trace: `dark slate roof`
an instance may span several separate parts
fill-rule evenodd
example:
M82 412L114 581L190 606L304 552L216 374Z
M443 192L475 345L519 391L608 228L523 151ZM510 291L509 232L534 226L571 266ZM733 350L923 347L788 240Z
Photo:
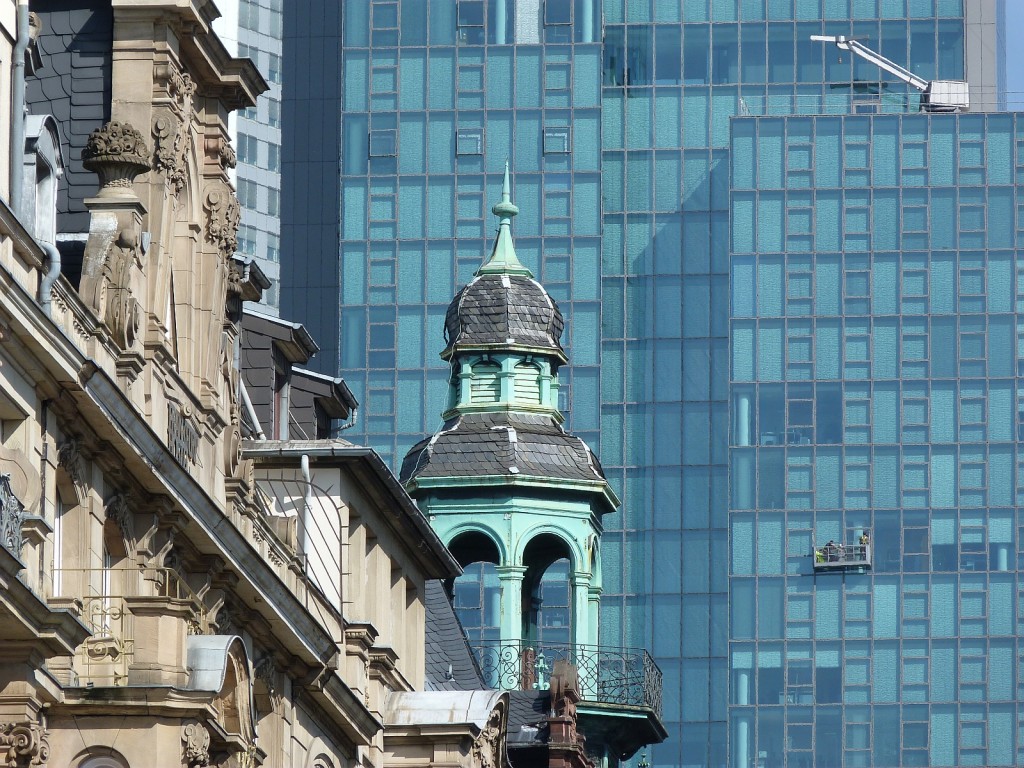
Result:
M437 580L427 580L425 587L426 648L426 689L437 691L465 691L486 689L481 673L468 644L461 624L442 582Z
M549 736L549 726L547 721L550 708L550 692L546 690L517 690L509 692L509 708L507 726L507 740L510 747L532 746L547 743Z
M110 120L113 32L113 13L109 3L98 3L93 0L48 0L31 4L32 10L37 12L41 23L37 46L43 66L26 79L26 99L30 112L37 115L52 114L58 123L64 157L66 161L65 172L59 183L58 204L58 231L62 233L83 233L88 231L90 219L83 200L95 194L98 188L98 176L82 166L81 154L91 132ZM145 133L149 126L135 126Z
M583 440L568 434L550 415L513 412L459 414L446 421L439 432L415 445L405 457L401 471L402 483L419 478L441 477L520 476L595 482L606 480L600 463Z
M562 316L556 304L537 281L523 274L480 274L457 293L447 310L445 328L447 347L444 354L463 348L475 348L485 345L511 345L551 350L564 357L560 341L564 325Z

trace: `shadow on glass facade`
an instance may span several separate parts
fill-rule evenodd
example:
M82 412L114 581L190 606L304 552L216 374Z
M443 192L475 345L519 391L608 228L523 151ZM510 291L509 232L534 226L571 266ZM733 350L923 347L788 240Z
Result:
M800 565L810 571L812 546L869 528L879 561L868 575L825 575L799 596L786 594L787 513L813 517L815 495L829 488L821 466L850 462L849 482L875 483L891 465L872 465L875 336L869 293L875 274L870 252L812 238L828 222L844 221L851 237L869 238L874 215L889 215L927 231L931 180L916 188L877 175L870 121L844 123L841 115L917 113L919 95L842 52L810 41L811 34L852 35L927 78L963 79L966 42L962 0L349 0L312 0L285 21L285 80L302 80L285 103L283 226L283 310L304 322L324 345L319 363L326 371L340 369L364 406L351 438L373 446L392 463L436 427L448 384L436 334L450 298L478 266L496 225L484 204L508 157L515 181L517 253L563 308L571 366L562 370L562 408L569 429L593 445L623 502L623 512L606 521L602 643L651 647L665 676L664 722L672 737L648 756L654 766L736 766L726 747L746 716L748 766L815 759L814 747L854 765L884 740L868 726L871 702L842 708L847 654L871 649L807 639L794 719L785 720L782 682L764 716L741 715L736 694L737 659L748 652L747 707L759 706L758 653L783 681L788 600L806 610L805 632L849 603L871 606L873 584L892 571L885 532L905 523L878 518L864 499L859 517L835 512L833 529L804 525ZM747 379L730 372L730 306L753 289L760 251L730 248L730 195L737 208L761 210L743 226L788 225L773 251L784 306L803 306L802 324L787 325L786 314L749 317L757 348L791 349L782 364L807 378ZM778 539L764 574L730 571L743 550L729 549L730 526L769 524ZM731 157L730 124L736 115L832 115L831 122L797 121L813 138L792 142L785 121L744 121L743 161ZM852 292L832 318L815 322L818 273L829 265ZM845 372L818 382L822 336L842 339L863 378ZM977 221L979 205L968 201L992 181L967 184L958 166L952 185L956 216ZM731 441L730 388L749 394L749 446ZM731 188L730 169L774 171L779 188ZM932 333L894 315L887 318L910 352ZM729 488L729 463L749 460L755 487ZM899 241L884 247L897 269L916 275ZM841 141L849 165L818 161L831 141ZM749 258L750 276L730 279L730 251ZM909 732L903 743L912 745L929 718L907 710ZM761 647L743 633L770 626L775 648ZM796 508L789 506L788 473L807 485ZM843 453L849 429L860 429L862 455ZM892 118L885 141L904 147L903 124ZM929 139L906 140L908 158L928 151ZM890 645L860 658L864 675ZM744 492L766 512L729 503ZM949 315L969 347L979 337ZM867 132L861 142L844 139L847 125ZM906 746L908 761L929 753L927 746ZM830 188L821 174L841 172L842 183ZM899 722L883 711L881 730ZM914 252L927 266L931 250Z

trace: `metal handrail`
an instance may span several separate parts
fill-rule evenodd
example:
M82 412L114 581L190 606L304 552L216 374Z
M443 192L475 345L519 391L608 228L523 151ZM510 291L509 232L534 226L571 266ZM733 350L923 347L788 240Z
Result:
M581 697L583 701L649 708L660 718L662 711L662 672L645 649L551 643L524 643L479 645L473 648L485 680L492 687L505 690L543 690L549 687L548 675L556 660L564 659L574 665L577 670Z

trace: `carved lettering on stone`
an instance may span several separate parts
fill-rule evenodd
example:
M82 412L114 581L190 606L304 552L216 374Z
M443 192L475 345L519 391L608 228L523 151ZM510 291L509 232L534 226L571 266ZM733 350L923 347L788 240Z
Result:
M192 723L184 726L181 739L184 743L184 763L191 768L198 766L208 766L210 761L210 735L205 726L199 723Z
M35 723L25 722L21 723L3 722L0 726L0 759L4 768L25 768L45 765L49 757L48 732Z
M207 194L204 206L207 215L206 236L209 242L215 244L226 258L230 257L237 249L237 233L240 222L240 210L237 198L234 192L226 183L217 182Z
M198 463L198 458L200 434L186 410L173 403L168 403L168 448L180 465L187 467Z

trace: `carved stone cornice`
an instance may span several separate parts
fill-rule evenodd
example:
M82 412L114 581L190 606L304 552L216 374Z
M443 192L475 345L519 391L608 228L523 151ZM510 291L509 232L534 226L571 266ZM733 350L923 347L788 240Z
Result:
M132 186L136 177L150 170L150 152L144 137L134 126L126 122L112 121L91 133L82 154L83 166L100 176L101 189L98 196L116 196L133 195Z
M0 727L0 758L3 768L26 768L45 765L49 757L48 732L39 725L31 722L1 722Z

